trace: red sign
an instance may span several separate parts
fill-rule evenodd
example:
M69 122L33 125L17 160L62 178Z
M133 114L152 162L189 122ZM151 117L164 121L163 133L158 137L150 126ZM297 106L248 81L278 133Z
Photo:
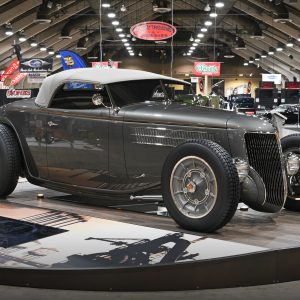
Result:
M31 96L31 90L7 90L6 95L6 96L8 99L13 98L30 98Z
M153 41L158 40L163 40L168 39L175 35L177 31L175 27L168 23L155 21L148 21L150 22L145 22L139 23L131 27L130 32L131 34L137 38L145 40L149 40Z
M286 82L285 84L285 88L288 89L300 89L300 82Z
M220 76L221 68L221 63L219 62L195 62L194 65L194 74L198 76Z
M119 66L119 62L92 62L92 68L105 69L113 68L117 69Z
M5 81L5 79L9 78L19 67L20 64L18 59L15 59L15 60L11 62L11 63L1 76L1 81Z
M272 89L274 88L274 84L273 82L269 82L261 81L260 84L260 88L263 89Z
M11 78L11 81L10 86L14 86L18 84L21 81L29 74L27 73L21 73L19 72L15 75L13 75L15 76Z

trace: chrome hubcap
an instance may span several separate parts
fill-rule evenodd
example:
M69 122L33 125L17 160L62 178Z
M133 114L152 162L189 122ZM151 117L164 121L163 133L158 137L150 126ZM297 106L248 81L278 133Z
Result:
M172 172L170 180L170 188L173 199L176 206L184 215L190 218L202 218L208 214L213 208L215 204L217 196L217 183L215 175L210 166L203 160L195 156L189 156L182 159L176 164Z

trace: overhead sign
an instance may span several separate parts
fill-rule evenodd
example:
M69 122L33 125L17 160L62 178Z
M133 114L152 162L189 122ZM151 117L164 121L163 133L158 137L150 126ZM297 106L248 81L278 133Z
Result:
M194 74L198 76L220 76L221 68L221 63L219 62L195 62L194 65Z
M10 89L6 91L6 96L8 99L23 98L31 98L31 90L14 90L16 89L10 90Z
M119 62L114 62L108 61L110 62L92 62L92 68L105 69L113 68L116 69L119 67Z
M274 82L276 84L281 84L282 80L282 75L280 74L262 74L262 81L267 82Z
M144 22L136 24L131 27L130 32L134 37L145 40L153 40L151 41L159 40L163 40L168 39L175 35L177 30L174 26L168 23L156 21L150 21L148 22Z
M52 70L53 60L49 58L42 59L36 58L32 59L24 59L20 61L20 72L23 73L31 73L40 72L44 73L47 72L52 72Z
M18 70L20 63L18 59L16 59L11 62L11 63L1 75L1 81L5 81L7 79L17 70Z

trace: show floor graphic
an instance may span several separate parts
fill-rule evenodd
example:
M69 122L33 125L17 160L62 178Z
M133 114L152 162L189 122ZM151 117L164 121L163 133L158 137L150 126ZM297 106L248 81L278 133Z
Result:
M152 265L157 264L170 264L204 260L247 254L257 252L266 251L266 248L259 247L238 243L224 241L207 237L175 232L91 217L78 215L64 212L29 207L3 201L0 205L0 257L2 266L11 267L46 268L93 268Z

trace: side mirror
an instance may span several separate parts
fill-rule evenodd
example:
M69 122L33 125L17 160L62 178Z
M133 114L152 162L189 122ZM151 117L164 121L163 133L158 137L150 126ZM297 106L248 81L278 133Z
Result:
M92 97L92 101L94 105L99 106L104 105L103 100L103 96L100 94L94 94Z

